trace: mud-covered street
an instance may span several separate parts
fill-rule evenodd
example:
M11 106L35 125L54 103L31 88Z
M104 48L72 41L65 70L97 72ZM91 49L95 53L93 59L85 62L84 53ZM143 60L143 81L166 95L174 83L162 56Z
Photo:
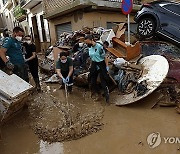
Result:
M90 93L86 92L82 89L75 87L72 95L69 99L69 101L84 111L90 113L94 111L101 110L103 115L101 122L103 123L102 130L97 131L79 139L75 140L61 142L57 142L50 144L38 138L35 134L32 126L36 119L31 118L30 109L25 108L14 118L1 127L2 138L0 142L0 154L31 154L35 153L46 154L78 154L83 153L91 154L96 153L100 154L119 153L135 153L139 154L158 153L180 153L180 145L177 143L172 144L168 143L165 144L163 140L159 146L154 149L150 148L147 143L147 136L154 132L159 132L162 138L165 137L179 137L180 124L179 120L179 116L176 112L173 107L169 108L157 107L151 109L154 104L160 95L158 91L155 92L141 101L134 104L122 107L118 107L113 104L109 106L105 105L104 101L100 102L94 102L90 97ZM57 99L65 101L65 95L63 90L59 90L59 84L53 85L49 84L50 91L45 91L50 94L55 95ZM44 117L46 120L46 126L54 124L52 117L59 119L58 114L49 110ZM27 103L32 103L35 101L33 100ZM111 94L112 99L114 94ZM49 102L50 107L52 102Z

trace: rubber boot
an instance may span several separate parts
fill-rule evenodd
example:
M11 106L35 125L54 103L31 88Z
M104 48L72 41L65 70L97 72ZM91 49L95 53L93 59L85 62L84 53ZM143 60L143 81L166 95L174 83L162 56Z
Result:
M39 83L39 78L35 78L34 80L36 85L36 90L39 92L41 92L40 81Z

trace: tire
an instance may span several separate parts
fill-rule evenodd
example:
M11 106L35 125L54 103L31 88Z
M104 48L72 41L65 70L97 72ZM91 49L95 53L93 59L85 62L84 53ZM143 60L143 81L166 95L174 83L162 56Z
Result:
M154 20L151 18L145 18L141 19L138 23L137 30L139 36L144 38L148 38L152 37L155 32L156 25Z

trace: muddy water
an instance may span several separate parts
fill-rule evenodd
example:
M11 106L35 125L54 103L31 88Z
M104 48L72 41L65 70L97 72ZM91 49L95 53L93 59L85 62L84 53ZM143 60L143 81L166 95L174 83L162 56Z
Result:
M90 107L90 109L104 107L104 116L102 121L104 124L102 130L77 140L70 141L66 142L49 144L39 139L34 133L29 124L33 121L29 117L29 112L27 108L6 124L1 128L2 138L0 142L0 154L111 154L123 154L127 153L140 154L146 154L156 153L160 154L169 153L174 154L179 153L180 144L165 144L163 140L161 144L154 149L149 148L146 140L148 135L153 132L160 132L162 137L180 137L180 123L179 116L174 110L174 108L162 108L158 107L153 109L151 109L159 95L157 92L137 103L128 106L122 107L118 107L112 104L109 106L105 106L103 101L101 102L93 102L90 98L89 92L85 93L84 90L75 89L74 93L69 100L76 102L80 108L82 105L82 110L88 111ZM50 90L48 89L51 92L58 98L65 101L64 93L54 85L50 85Z
M83 93L77 89L75 89L73 94L67 97L65 101L62 99L58 99L60 91L55 92L51 96L51 92L39 94L36 97L33 102L30 102L28 107L30 115L29 117L31 118L33 122L31 126L39 138L43 139L44 141L53 142L59 142L72 140L81 138L87 135L94 133L101 130L103 125L101 121L103 117L104 110L102 105L102 108L98 103L93 103L91 99L82 95L82 99L80 101L78 96L79 94L75 92ZM56 87L51 87L52 88L54 89Z

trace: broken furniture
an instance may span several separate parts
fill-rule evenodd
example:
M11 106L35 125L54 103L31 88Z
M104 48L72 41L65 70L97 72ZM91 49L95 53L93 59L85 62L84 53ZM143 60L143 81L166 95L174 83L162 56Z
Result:
M140 43L138 42L137 42L133 45L127 45L127 44L123 42L119 39L115 37L112 40L113 44L113 48L107 48L107 50L115 56L119 58L124 58L126 60L130 60L135 58L139 56L141 51Z
M34 87L16 75L15 74L9 75L4 72L0 70L0 115L2 115L2 119L0 119L0 121L3 121L9 118L13 115L24 106L28 96L30 94L30 90L34 89L32 88Z

